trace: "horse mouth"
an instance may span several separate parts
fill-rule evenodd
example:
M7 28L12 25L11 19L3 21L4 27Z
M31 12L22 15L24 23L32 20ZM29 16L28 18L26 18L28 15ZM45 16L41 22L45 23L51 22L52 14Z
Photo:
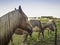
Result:
M32 34L28 34L30 35L31 38L32 36Z

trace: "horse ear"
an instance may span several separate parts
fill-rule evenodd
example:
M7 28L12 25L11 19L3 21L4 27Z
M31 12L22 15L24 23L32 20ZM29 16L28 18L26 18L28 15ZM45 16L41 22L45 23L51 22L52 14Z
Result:
M19 6L19 7L19 12L23 13L22 12L21 6Z
M21 9L21 6L19 6L19 9Z
M16 7L15 10L17 10Z

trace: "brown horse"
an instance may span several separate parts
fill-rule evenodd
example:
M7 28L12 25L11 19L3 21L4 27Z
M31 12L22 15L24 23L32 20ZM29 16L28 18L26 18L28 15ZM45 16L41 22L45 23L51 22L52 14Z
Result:
M15 9L15 10L8 13L1 17L0 18L0 45L8 45L12 36L14 33L16 29L16 28L20 28L26 31L31 34L32 31L28 29L30 28L27 28L26 24L27 26L27 20L28 22L27 17L23 11L22 10L20 5L19 8L20 9Z

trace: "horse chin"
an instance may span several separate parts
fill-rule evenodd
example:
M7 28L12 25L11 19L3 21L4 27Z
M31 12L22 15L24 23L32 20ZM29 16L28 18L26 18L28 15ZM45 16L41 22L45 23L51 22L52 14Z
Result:
M32 36L32 34L28 34L30 35L31 38Z
M30 36L31 38L32 36L33 31L31 29Z
M29 27L28 32L30 36L31 38L32 36L32 29L30 28Z

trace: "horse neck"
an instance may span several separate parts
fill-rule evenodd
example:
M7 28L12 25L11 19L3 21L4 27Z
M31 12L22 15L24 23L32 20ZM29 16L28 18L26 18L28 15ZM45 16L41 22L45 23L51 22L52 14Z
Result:
M43 27L41 21L40 22L40 28L43 29Z
M56 28L56 24L55 21L52 21L52 26L53 24Z

